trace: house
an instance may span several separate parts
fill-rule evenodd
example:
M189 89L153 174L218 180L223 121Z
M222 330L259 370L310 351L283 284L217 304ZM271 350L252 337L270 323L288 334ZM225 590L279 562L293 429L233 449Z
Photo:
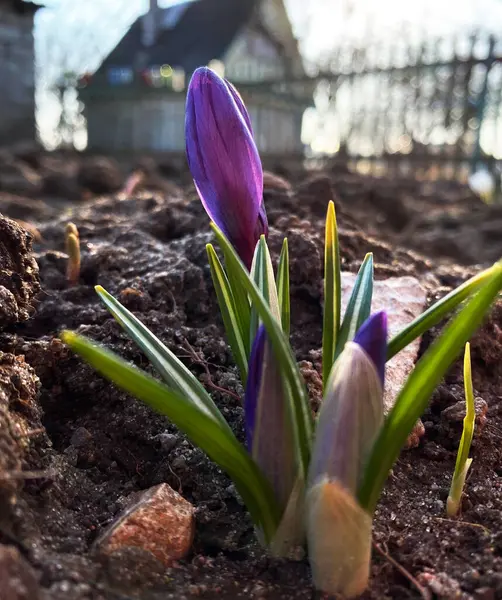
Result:
M30 141L35 139L34 60L34 44L33 31L34 15L40 6L31 2L26 2L22 0L0 0L0 79L2 90L0 97L0 144L7 144L20 141Z
M259 82L282 79L288 76L300 76L304 73L300 53L282 0L191 0L163 9L158 7L156 0L150 0L150 10L135 22L125 36L92 76L84 78L80 96L84 104L88 131L88 145L89 149L109 152L133 150L168 152L182 152L184 148L184 119L186 86L191 75L198 66L208 65L237 85L249 110L259 150L269 154L302 152L301 133L303 113L312 102L312 90L286 94Z

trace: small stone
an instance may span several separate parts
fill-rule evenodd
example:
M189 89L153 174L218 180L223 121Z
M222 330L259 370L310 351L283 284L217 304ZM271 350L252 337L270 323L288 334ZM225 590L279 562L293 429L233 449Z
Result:
M0 595L3 600L41 600L42 597L40 588L35 573L30 565L23 557L15 547L0 545Z
M159 434L154 439L159 442L161 447L164 452L169 452L176 446L178 439L176 435L167 433L168 432L164 432Z
M317 413L322 401L323 393L323 388L322 379L320 374L312 363L308 361L301 361L298 366L307 387L311 408L314 413Z
M428 587L439 600L447 600L453 598L462 598L462 593L460 585L457 581L453 579L443 572L436 573L428 571L420 573L417 577L417 581L422 585Z
M144 312L148 305L148 299L146 295L141 291L134 288L128 287L119 292L119 298L120 302L130 310L135 311Z
M441 412L441 417L450 422L462 422L466 415L466 404L463 399L448 407ZM487 403L480 397L476 397L474 401L475 407L475 414L476 424L480 429L486 424L488 407Z
M187 466L186 458L183 456L178 456L173 460L171 465L174 470L178 471L182 471L186 470Z
M435 499L434 505L437 510L442 513L443 512L445 507L445 503L442 500L438 499L436 501Z
M260 581L257 581L250 591L250 596L254 598L259 599L265 598L266 593L267 589L264 583Z
M84 446L89 443L92 439L92 435L87 429L83 427L78 427L73 433L70 440L71 445L77 448Z
M405 449L409 449L416 448L419 444L421 439L425 433L425 428L420 418L415 425L412 431L408 436L405 446Z
M423 449L424 455L431 460L438 461L442 461L448 458L449 454L443 447L436 443L432 441L426 443Z
M194 507L167 484L161 484L143 492L134 504L126 509L98 541L98 546L103 553L110 554L119 549L130 547L134 547L149 551L162 563L167 567L175 561L186 556L192 545L195 529Z

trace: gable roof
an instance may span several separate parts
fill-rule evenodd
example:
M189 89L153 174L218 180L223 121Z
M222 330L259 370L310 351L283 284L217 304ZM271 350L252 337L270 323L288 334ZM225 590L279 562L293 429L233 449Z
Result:
M31 14L35 13L39 9L44 7L40 4L34 3L30 1L22 0L0 0L0 5L4 6L8 6L15 12L19 14Z
M213 59L221 59L239 32L249 22L258 0L197 0L193 2L185 2L166 9L159 9L158 28L156 39L153 45L145 47L142 41L142 17L138 18L127 33L98 69L98 73L109 67L125 67L142 68L146 66L168 64L175 68L181 68L190 73L200 66L208 63Z

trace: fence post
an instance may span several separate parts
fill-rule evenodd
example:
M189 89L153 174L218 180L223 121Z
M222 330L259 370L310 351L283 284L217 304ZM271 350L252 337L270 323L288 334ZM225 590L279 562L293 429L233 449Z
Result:
M480 162L481 154L481 133L485 110L487 102L489 73L494 63L494 58L495 40L494 36L490 36L489 41L489 50L488 55L484 62L485 70L482 88L476 105L476 118L478 126L476 136L473 152L471 159L471 173L475 172Z

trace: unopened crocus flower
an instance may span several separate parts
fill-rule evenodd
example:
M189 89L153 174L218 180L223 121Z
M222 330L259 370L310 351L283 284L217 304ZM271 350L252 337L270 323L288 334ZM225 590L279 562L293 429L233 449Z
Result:
M348 342L332 369L319 415L309 475L307 498L307 532L313 577L317 587L329 593L338 593L351 598L363 592L368 583L371 548L371 517L357 502L356 494L366 459L383 423L383 394L384 374L387 346L387 316L382 312L371 316L362 326L352 342Z
M301 475L298 464L293 432L289 417L288 404L290 400L264 326L260 325L255 337L249 361L249 369L244 402L247 446L249 452L273 488L278 505L284 514L275 539L270 541L271 551L278 555L286 555L291 548L302 542L304 538L303 520L297 513L303 509L304 479Z
M287 421L287 399L283 381L279 370L264 326L260 325L256 334L250 356L244 406L245 412L247 446L250 453L272 485L277 499L280 506L285 506L291 493L296 476L295 447L290 424Z
M210 218L222 231L232 244L248 269L251 265L255 247L260 235L269 233L263 201L263 171L258 151L253 136L250 118L242 100L235 88L209 68L199 68L194 72L188 88L185 125L186 149L189 167L201 200Z

